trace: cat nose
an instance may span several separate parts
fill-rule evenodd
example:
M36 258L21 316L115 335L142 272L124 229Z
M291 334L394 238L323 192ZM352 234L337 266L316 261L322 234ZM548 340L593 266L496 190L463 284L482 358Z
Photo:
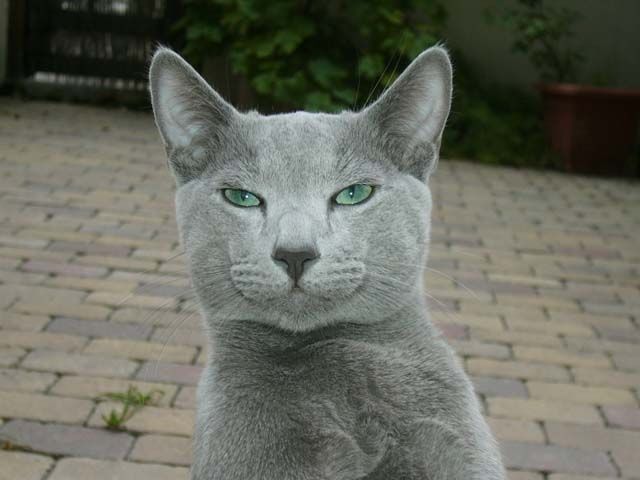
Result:
M274 260L286 263L287 267L287 273L294 282L296 286L303 273L304 269L304 264L319 257L318 251L313 248L307 248L300 250L293 250L285 248L277 248L272 256Z

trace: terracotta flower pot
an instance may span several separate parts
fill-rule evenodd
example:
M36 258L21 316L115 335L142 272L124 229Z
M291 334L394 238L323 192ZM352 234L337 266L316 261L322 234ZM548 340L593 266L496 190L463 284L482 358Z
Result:
M604 88L571 84L543 84L538 87L543 96L545 124L552 149L559 154L563 161L566 171L585 174L594 174L620 176L626 173L625 166L638 135L638 124L640 117L640 89L624 89Z

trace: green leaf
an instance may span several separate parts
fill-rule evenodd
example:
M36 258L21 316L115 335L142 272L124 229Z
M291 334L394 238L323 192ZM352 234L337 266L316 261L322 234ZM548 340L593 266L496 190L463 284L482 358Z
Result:
M312 78L320 85L324 87L329 88L347 76L347 72L339 66L326 58L322 58L310 61L308 64L308 68Z

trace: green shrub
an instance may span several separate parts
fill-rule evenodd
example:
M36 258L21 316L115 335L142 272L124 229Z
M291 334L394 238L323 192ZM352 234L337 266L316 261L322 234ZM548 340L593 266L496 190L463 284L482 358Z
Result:
M210 56L223 56L229 60L233 72L246 77L257 95L257 105L275 106L277 110L303 109L330 112L363 107L388 86L414 57L443 38L447 12L438 0L305 1L301 0L191 0L186 3L184 16L178 25L187 39L184 54L197 66ZM546 166L537 102L523 94L492 86L482 86L457 53L453 51L455 92L452 112L443 145L443 157L462 157L487 163Z
M451 112L443 140L442 157L461 158L492 164L538 167L549 167L554 165L554 159L546 147L541 118L541 106L538 98L518 89L496 85L484 85L470 70L458 54L455 58L454 98Z
M212 54L227 56L234 73L245 76L257 94L260 104L279 105L282 109L301 108L318 111L337 111L347 108L359 108L395 79L399 72L420 52L440 40L446 16L444 9L437 0L382 0L356 1L331 0L319 1L287 0L191 0L186 3L184 16L179 25L186 37L185 55L197 65Z

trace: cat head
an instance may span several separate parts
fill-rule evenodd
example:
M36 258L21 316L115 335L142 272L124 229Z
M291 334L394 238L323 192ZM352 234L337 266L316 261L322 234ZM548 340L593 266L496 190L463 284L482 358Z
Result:
M367 323L385 319L409 303L423 300L423 271L429 232L431 201L427 181L437 162L440 142L451 101L451 65L445 49L436 46L421 53L376 102L361 111L330 114L301 112L264 116L255 112L241 113L224 100L177 54L162 47L153 57L150 72L150 88L155 117L177 185L176 210L182 245L187 253L193 284L208 322L213 326L225 321L246 320L263 322L292 331L306 331L337 322Z

